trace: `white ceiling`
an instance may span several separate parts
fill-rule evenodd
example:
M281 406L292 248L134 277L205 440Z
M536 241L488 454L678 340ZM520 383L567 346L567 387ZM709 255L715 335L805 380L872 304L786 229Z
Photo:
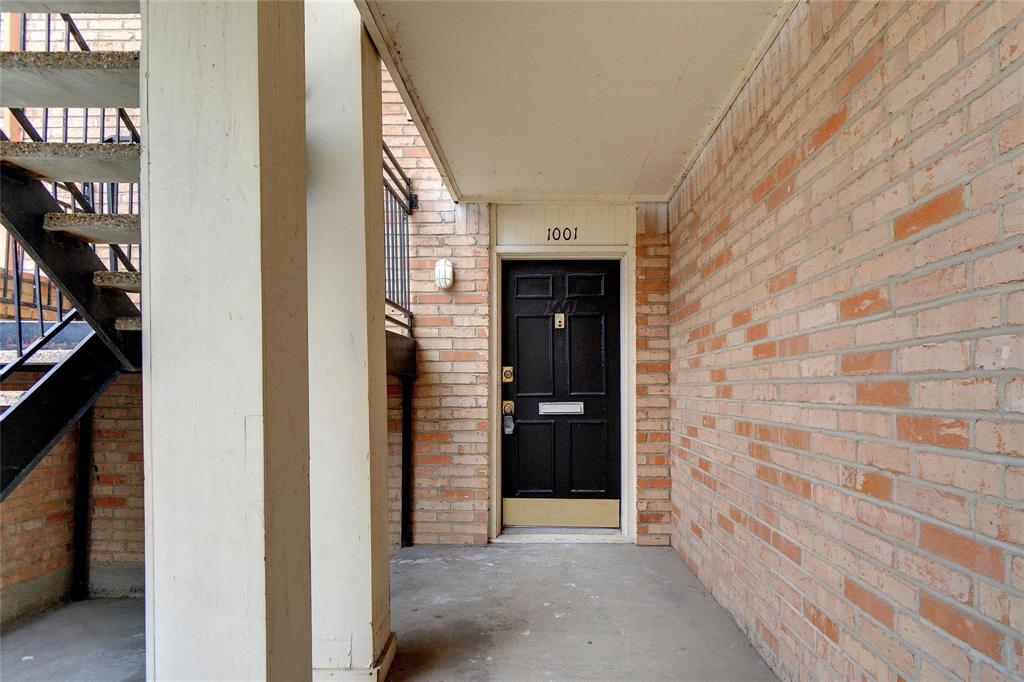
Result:
M396 77L456 199L494 201L588 199L615 200L664 200L670 195L792 7L791 0L743 0L644 2L553 2L462 0L366 0L360 8L391 72Z

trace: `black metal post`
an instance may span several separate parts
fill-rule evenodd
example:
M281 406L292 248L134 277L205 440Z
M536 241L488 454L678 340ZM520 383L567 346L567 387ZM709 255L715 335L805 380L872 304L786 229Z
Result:
M413 546L412 524L413 520L413 481L412 414L413 386L414 376L400 376L402 403L401 443L402 451L402 474L401 547Z
M79 420L77 472L74 506L73 543L73 557L71 599L78 602L89 598L89 541L91 521L93 462L93 442L92 438L93 418L93 411L90 407Z

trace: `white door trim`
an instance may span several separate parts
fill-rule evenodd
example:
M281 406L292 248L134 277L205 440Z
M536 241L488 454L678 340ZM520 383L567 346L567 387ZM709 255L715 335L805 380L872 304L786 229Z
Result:
M635 302L636 290L635 229L629 231L627 244L593 246L497 245L496 205L491 204L490 288L489 305L490 318L489 341L489 407L488 412L490 446L488 536L492 542L502 537L501 501L501 385L500 381L502 304L501 273L502 263L507 260L572 260L595 259L618 260L620 264L620 329L621 458L620 528L618 534L596 535L566 533L557 536L561 542L636 542L636 505L637 483L636 446L636 329ZM515 542L540 541L553 536L516 534ZM499 542L510 541L504 537Z

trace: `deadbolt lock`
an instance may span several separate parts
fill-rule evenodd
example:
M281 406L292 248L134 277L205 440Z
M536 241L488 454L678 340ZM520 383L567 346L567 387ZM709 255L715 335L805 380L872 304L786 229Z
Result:
M504 416L509 416L514 415L515 409L515 405L514 401L508 400L503 400L501 404L502 414Z
M514 374L513 367L509 366L503 366L501 374L502 379L502 383L509 383L513 382L514 378Z

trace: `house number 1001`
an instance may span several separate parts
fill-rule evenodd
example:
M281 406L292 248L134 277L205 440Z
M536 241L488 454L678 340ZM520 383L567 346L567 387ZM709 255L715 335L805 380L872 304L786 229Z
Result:
M578 227L567 227L561 228L555 227L547 229L547 241L575 241L578 237Z

